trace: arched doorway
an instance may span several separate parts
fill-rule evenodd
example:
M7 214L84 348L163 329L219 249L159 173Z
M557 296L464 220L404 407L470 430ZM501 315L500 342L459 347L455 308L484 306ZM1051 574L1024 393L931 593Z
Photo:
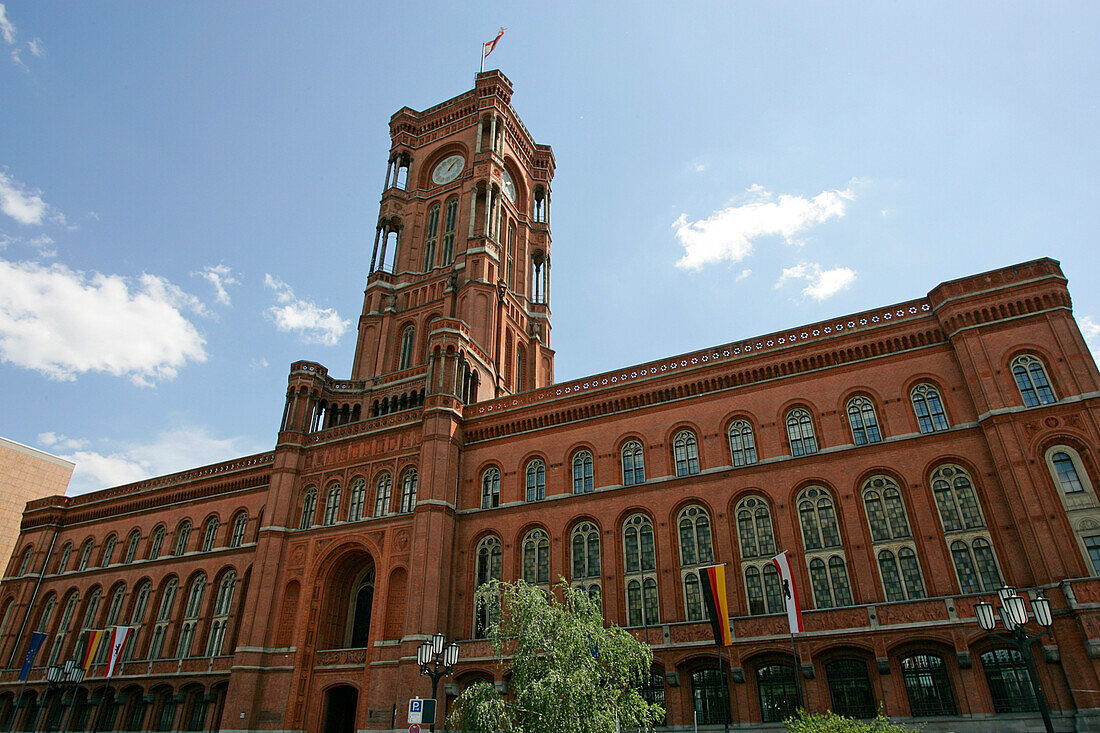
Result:
M369 647L375 584L375 565L370 555L362 550L352 550L338 559L329 572L323 574L324 582L324 592L320 622L318 649L357 648Z
M356 713L358 694L356 689L348 685L337 685L327 690L325 696L325 707L323 733L355 733L356 727Z

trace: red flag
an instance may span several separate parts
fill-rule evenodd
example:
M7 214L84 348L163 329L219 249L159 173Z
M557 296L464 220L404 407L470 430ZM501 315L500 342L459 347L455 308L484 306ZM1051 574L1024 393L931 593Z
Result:
M110 641L110 653L107 673L106 676L111 677L113 675L129 634L131 630L129 626L116 626L112 626Z
M496 37L492 40L483 44L483 48L482 61L495 49L495 47L503 35L507 27L500 27L499 31Z
M779 572L789 625L790 633L804 632L801 606L797 589L789 563L786 550L772 559Z

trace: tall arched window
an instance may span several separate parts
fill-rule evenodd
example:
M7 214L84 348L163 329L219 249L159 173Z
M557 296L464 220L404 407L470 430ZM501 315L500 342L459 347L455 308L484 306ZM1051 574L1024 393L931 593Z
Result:
M378 478L376 486L375 508L374 515L376 517L387 516L390 512L390 507L392 491L392 476L388 473L384 473Z
M741 567L750 614L779 613L785 608L777 569L771 561L776 549L772 521L767 503L758 497L750 496L738 501L735 512L741 556Z
M122 652L122 659L126 661L132 658L138 639L142 633L147 609L152 590L152 584L149 580L138 586L133 607L131 611L129 624L131 629Z
M1014 379L1026 407L1055 403L1057 399L1052 389L1042 362L1036 356L1025 354L1014 359L1011 366Z
M500 506L500 470L494 467L486 470L482 476L481 508L494 508Z
M974 486L968 473L959 466L945 465L936 469L931 476L932 488L962 593L973 593L995 590L1001 586L1000 574L982 515Z
M600 542L599 530L593 522L583 521L576 525L571 534L571 550L572 570L571 577L573 584L589 592L599 593L600 589L599 581L601 569Z
M369 637L373 606L373 601L375 585L375 569L371 566L357 578L350 595L348 614L349 621L344 638L344 645L349 648L361 648L369 646Z
M236 582L236 571L230 570L225 574L220 582L216 598L206 647L205 656L211 657L221 655L230 615Z
M526 470L526 501L531 502L545 499L545 463L540 459L535 459L528 463Z
M623 486L629 486L641 484L645 482L644 454L642 444L638 441L634 440L628 442L622 447L621 456L623 479Z
M47 667L57 664L62 654L68 632L71 628L79 599L78 593L74 590L66 600L53 641Z
M938 390L931 384L923 383L914 387L911 392L911 400L921 433L929 433L946 430L950 427L946 417L942 401Z
M418 484L418 473L416 469L407 469L403 475L402 479L401 512L404 513L411 512L416 507Z
M847 408L848 418L855 445L861 445L880 442L882 438L874 406L871 400L863 396L857 396L848 401Z
M673 452L676 477L699 474L700 469L697 439L691 430L683 430L676 434L673 440Z
M888 601L912 600L926 597L905 508L898 485L893 479L887 476L873 476L865 482L862 489L863 502L870 528L884 590Z
M189 541L191 530L191 522L185 519L178 527L176 533L176 540L174 552L174 556L181 556L186 553Z
M317 496L316 488L310 487L305 492L303 497L299 528L302 529L307 529L313 526L315 516Z
M642 514L634 514L625 521L623 529L624 559L624 580L626 588L628 626L639 626L659 623L655 550L652 519Z
M68 564L73 550L73 546L71 542L66 542L62 549L57 571L59 575L68 571Z
M100 567L107 567L112 563L113 557L117 542L117 536L113 533L108 536L104 542L103 552ZM24 570L19 573L23 574ZM27 559L29 560L29 555Z
M490 536L485 538L479 543L476 556L475 585L475 591L483 585L490 582L502 580L502 548L500 540L495 536ZM485 638L490 625L496 621L498 609L498 605L492 602L486 603L478 601L475 608L474 638Z
M811 417L808 411L798 407L788 413L785 422L791 449L791 455L795 457L816 453L818 448Z
M1091 485L1081 478L1088 475L1084 470L1077 452L1065 446L1057 446L1048 451L1047 461L1056 485L1064 495L1080 494L1086 491L1086 486L1091 489Z
M412 362L414 350L414 328L410 325L401 333L400 350L398 369L401 370L407 369L412 366Z
M330 485L326 494L323 518L323 525L332 525L336 523L338 517L341 495L341 487L339 483Z
M358 521L363 518L363 514L365 501L366 483L362 478L355 479L350 487L349 498L348 521Z
M216 516L207 520L204 530L203 539L201 550L208 553L214 549L217 538L217 534L220 524Z
M77 571L83 571L87 569L89 565L94 547L94 543L92 540L88 540L82 545L81 554L78 562Z
M757 463L757 454L753 430L749 422L745 420L737 420L730 424L728 431L728 437L731 455L732 465L738 467Z
M550 572L549 567L549 539L546 532L540 529L536 529L527 534L522 543L522 573L524 581L533 585L548 585Z
M161 659L172 616L175 598L178 588L178 580L173 576L167 582L162 593L149 650L148 658L152 660Z
M917 653L900 659L904 683L909 701L911 715L915 717L958 715L951 686L943 656L929 653Z
M817 609L851 605L853 601L834 503L830 494L821 487L811 486L800 492L797 502L806 558L809 566L811 584Z
M191 649L195 635L197 626L202 610L202 605L206 584L206 575L201 573L193 580L188 593L176 653L176 658L185 658L191 656Z
M936 503L945 532L952 532L983 528L985 525L973 485L968 474L958 466L943 466L933 473L931 482Z
M159 558L166 532L164 525L158 525L154 530L151 536L148 559L154 560Z
M450 265L453 259L458 210L458 197L453 197L446 202L445 207L444 226L443 243L441 264L444 266Z
M134 530L128 535L127 548L124 557L123 563L128 564L132 563L136 557L136 555L141 536L140 530Z
M712 563L714 559L711 526L708 513L702 506L693 505L681 510L677 522L681 562L681 575L687 621L698 621L708 617L702 598L698 568Z
M424 262L423 271L428 272L435 267L435 254L441 208L441 205L437 202L429 208L427 217L424 252Z
M230 543L230 548L237 548L243 545L244 542L248 519L247 513L242 511L237 514L234 520L232 533Z
M594 489L593 468L593 460L592 453L587 450L581 450L574 454L572 464L573 494L591 493Z

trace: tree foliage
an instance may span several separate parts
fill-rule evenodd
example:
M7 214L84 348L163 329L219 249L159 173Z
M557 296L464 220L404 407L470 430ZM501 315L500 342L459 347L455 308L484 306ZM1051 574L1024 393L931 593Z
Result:
M648 730L665 715L661 706L645 702L639 690L649 676L652 662L651 649L617 626L606 627L597 601L561 580L552 594L522 581L511 583L490 582L479 589L476 602L493 610L488 636L504 668L509 690L505 697L488 683L473 684L456 699L447 723L451 728L482 733L604 733L615 730L616 719L625 727Z
M921 727L912 728L896 723L881 713L875 718L866 722L854 720L831 712L819 713L810 713L800 709L796 714L784 721L790 733L916 733Z

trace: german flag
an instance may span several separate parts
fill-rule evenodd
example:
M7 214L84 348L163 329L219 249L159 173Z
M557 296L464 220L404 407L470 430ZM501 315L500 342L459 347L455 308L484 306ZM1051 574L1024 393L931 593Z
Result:
M88 630L87 645L81 662L81 666L86 674L88 673L101 643L106 633L104 630Z
M704 599L713 631L716 645L723 646L728 646L732 644L732 635L729 623L729 610L725 579L725 564L702 567L699 572L701 580Z

